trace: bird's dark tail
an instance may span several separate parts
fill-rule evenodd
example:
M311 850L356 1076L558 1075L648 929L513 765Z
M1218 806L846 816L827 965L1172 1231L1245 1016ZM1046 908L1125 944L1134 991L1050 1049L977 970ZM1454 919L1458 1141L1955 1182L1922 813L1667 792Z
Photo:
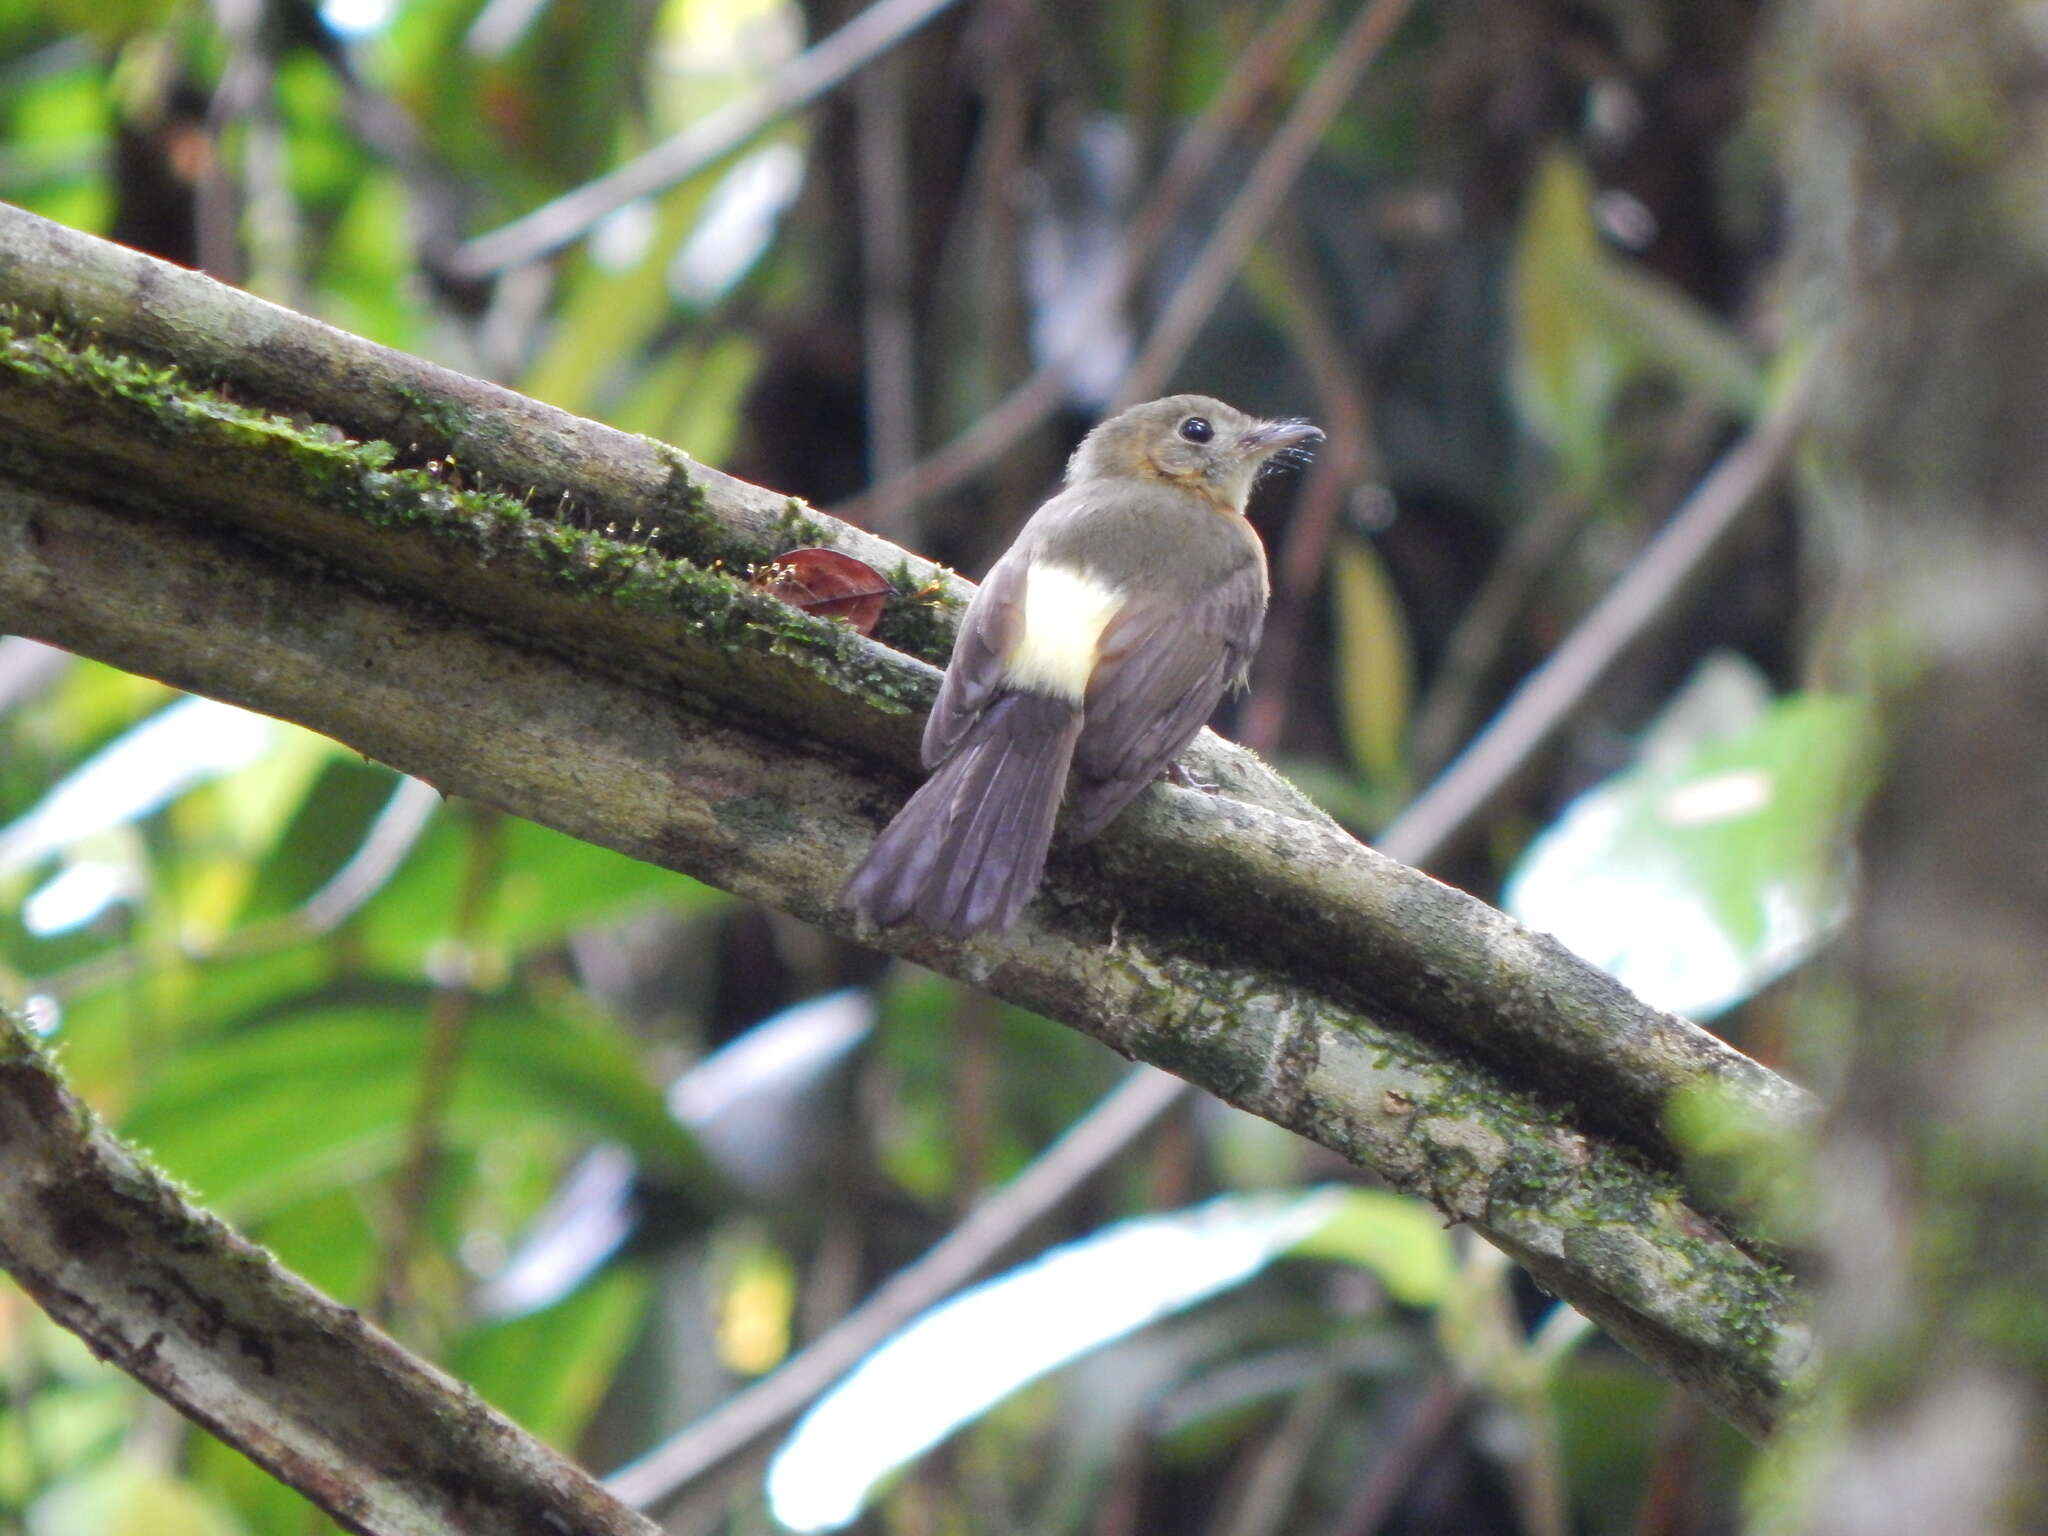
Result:
M1063 700L1018 692L1000 697L976 720L955 752L935 771L886 828L842 892L841 905L883 926L913 917L932 929L960 935L1008 929L1038 886L1082 719L1081 710Z

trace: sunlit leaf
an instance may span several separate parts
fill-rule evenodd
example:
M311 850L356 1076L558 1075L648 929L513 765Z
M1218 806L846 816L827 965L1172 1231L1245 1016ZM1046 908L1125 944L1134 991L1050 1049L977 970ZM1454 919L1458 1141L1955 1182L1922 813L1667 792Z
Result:
M559 940L579 929L658 902L672 909L704 910L727 901L724 895L689 878L518 818L507 817L499 831L502 876L489 893L473 941L480 946L494 946L514 957ZM417 974L431 948L445 940L465 857L463 828L456 818L442 816L432 824L402 868L356 922L367 949L385 968Z
M109 1459L92 1470L51 1490L31 1507L27 1521L29 1536L76 1536L89 1531L96 1536L240 1536L246 1528L210 1496L173 1473L134 1458Z
M804 156L792 143L772 143L743 157L724 174L709 193L699 222L677 250L668 271L668 284L678 301L703 308L725 296L765 254L773 239L778 222L794 200L803 178Z
M1336 628L1337 691L1340 715L1352 761L1378 789L1398 794L1405 772L1403 745L1408 719L1412 670L1407 631L1398 597L1375 550L1363 540L1341 535L1332 546Z
M761 348L749 335L716 331L698 345L664 348L651 358L614 405L609 419L622 430L653 436L682 447L702 463L722 463L729 454L738 429L742 399L757 370Z
M150 717L95 755L51 789L40 803L0 832L0 874L25 868L73 843L144 816L197 785L255 764L287 729L276 721L208 700L189 697Z
M408 289L413 257L407 230L408 206L402 181L390 171L370 167L356 183L333 226L322 253L320 314L331 322L392 347L419 350L431 333Z
M628 1242L644 1216L637 1164L628 1149L613 1141L591 1147L559 1183L506 1260L474 1290L471 1303L480 1317L507 1321L552 1308L585 1284Z
M854 1520L878 1481L1023 1385L1102 1344L1250 1278L1279 1256L1323 1229L1344 1200L1340 1191L1318 1190L1303 1194L1220 1197L1188 1211L1121 1222L952 1299L929 1311L877 1350L799 1422L769 1467L766 1489L771 1511L787 1528L804 1532L835 1530Z
M1582 163L1560 150L1549 155L1532 184L1514 252L1511 290L1515 349L1511 367L1515 399L1527 429L1556 453L1568 480L1584 485L1596 477L1608 413L1628 367L1631 345L1606 312L1588 301L1587 291L1602 275L1605 259L1593 213L1593 183Z
M1331 1215L1322 1227L1297 1245L1294 1251L1301 1256L1337 1259L1374 1271L1397 1303L1422 1309L1436 1305L1448 1291L1455 1271L1450 1237L1439 1214L1423 1201L1382 1191L1346 1189L1332 1203Z
M622 270L585 257L571 264L558 320L548 342L522 379L522 390L571 411L604 415L611 396L629 375L633 363L676 306L668 286L667 271L674 249L696 217L710 184L701 176L672 189L651 204L637 204L622 213L645 223L644 245Z
M722 1364L739 1375L763 1375L787 1356L796 1320L799 1278L784 1248L756 1236L742 1243L722 1245L718 1258L723 1280L718 1310L716 1345Z
M1684 744L1669 730L1659 730L1656 758L1608 780L1578 799L1530 846L1507 882L1503 904L1517 919L1548 932L1657 1006L1703 1018L1726 1010L1799 963L1832 934L1846 915L1849 894L1845 830L1863 794L1871 728L1866 706L1847 697L1810 693L1777 700L1746 728ZM1699 711L1689 689L1671 708L1676 718Z
M308 795L323 765L343 753L332 740L304 730L274 722L268 749L245 766L206 785L171 809L182 851L176 895L179 925L186 937L202 944L228 930L235 913L244 905L262 859L274 852Z
M1568 482L1583 487L1597 478L1610 411L1617 394L1633 371L1648 366L1671 376L1693 392L1745 414L1757 409L1763 395L1764 369L1732 327L1674 284L1609 252L1598 233L1592 179L1581 162L1560 150L1546 160L1530 190L1515 248L1512 277L1514 398L1526 429L1555 452Z

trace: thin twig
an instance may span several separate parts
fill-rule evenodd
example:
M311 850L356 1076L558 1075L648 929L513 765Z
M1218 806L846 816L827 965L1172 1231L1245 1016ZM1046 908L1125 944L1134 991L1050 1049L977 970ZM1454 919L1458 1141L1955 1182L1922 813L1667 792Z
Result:
M1239 739L1260 754L1270 754L1277 746L1286 721L1296 659L1312 598L1321 581L1331 539L1349 488L1378 473L1378 454L1372 431L1370 402L1338 342L1335 323L1305 277L1295 241L1282 240L1271 246L1277 281L1269 284L1270 300L1291 348L1310 374L1316 390L1319 422L1328 436L1303 485L1274 564L1274 593Z
M900 54L878 59L857 81L857 165L860 202L864 363L869 468L872 478L893 478L912 464L917 450L915 336L909 289L912 252L905 75ZM898 542L917 543L900 516L875 530Z
M417 1095L407 1128L405 1155L393 1186L393 1213L380 1250L372 1295L372 1316L388 1325L410 1294L410 1270L440 1161L443 1118L454 1089L469 1021L474 1011L474 994L466 963L476 941L486 903L494 888L503 844L501 813L485 806L463 802L467 836L463 871L449 934L465 963L463 973L445 978L437 988L428 1013Z
M644 1509L659 1505L695 1479L794 1418L821 1392L893 1331L974 1276L1011 1243L1135 1141L1184 1094L1187 1085L1152 1068L1139 1068L1018 1176L982 1204L922 1258L895 1275L866 1302L772 1374L606 1480L607 1489L628 1505Z
M767 127L815 101L948 8L955 0L878 0L825 39L786 63L760 89L694 122L622 166L451 252L444 267L454 277L483 278L546 255L582 236L605 217L638 198L672 186L743 147Z
M1353 21L1255 165L1244 186L1201 251L1187 277L1181 282L1119 390L1120 403L1134 403L1160 393L1231 283L1362 76L1407 13L1413 0L1374 0Z
M1189 198L1214 167L1231 136L1269 86L1326 5L1328 0L1292 0L1245 51L1205 109L1182 137L1150 197L1133 220L1088 310L1092 318L1105 322L1119 310L1161 246ZM903 515L900 509L953 489L994 462L1023 437L1049 419L1066 397L1075 351L1086 342L1080 341L1049 359L993 407L979 414L973 425L923 461L833 510L836 516L866 526L884 525ZM1076 327L1076 337L1088 337L1095 327L1087 323Z
M1360 1484L1334 1529L1336 1536L1375 1536L1393 1512L1400 1496L1413 1482L1422 1464L1452 1427L1468 1397L1465 1387L1447 1370L1432 1377L1421 1396L1407 1407L1397 1431Z
M1217 1536L1271 1536L1287 1528L1287 1518L1308 1467L1311 1454L1326 1432L1341 1395L1341 1382L1334 1373L1321 1376L1295 1394L1285 1414L1260 1446L1235 1509L1218 1527Z
M1417 708L1410 736L1410 754L1417 777L1432 776L1445 766L1462 740L1480 692L1493 674L1510 629L1521 615L1537 582L1557 563L1584 521L1590 506L1584 497L1559 489L1539 499L1529 514L1521 519L1460 616L1431 687Z
M1430 688L1416 709L1409 745L1414 773L1434 778L1464 741L1477 709L1477 700L1496 670L1509 630L1526 609L1535 585L1553 568L1583 524L1590 508L1586 496L1559 488L1540 500L1532 514L1521 521L1458 620ZM1656 471L1639 497L1644 506L1675 504L1698 476L1713 433L1720 431L1726 416L1718 399L1698 396L1685 404L1668 430Z
M1753 431L1725 455L1620 580L1543 664L1530 674L1494 721L1375 843L1388 856L1413 864L1443 849L1523 767L1627 649L1667 612L1673 598L1701 569L1745 511L1772 482L1788 458L1805 419L1811 375L1789 387Z

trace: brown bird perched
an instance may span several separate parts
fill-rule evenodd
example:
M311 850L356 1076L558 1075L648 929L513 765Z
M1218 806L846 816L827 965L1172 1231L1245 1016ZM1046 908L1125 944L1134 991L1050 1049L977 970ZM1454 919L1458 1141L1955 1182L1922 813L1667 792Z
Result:
M1063 793L1070 802L1066 827L1076 842L1096 835L1177 756L1204 724L1227 687L1242 684L1262 627L1268 589L1265 551L1243 514L1248 495L1263 466L1323 436L1306 422L1260 422L1211 397L1181 394L1134 407L1097 426L1073 453L1062 489L1037 510L985 579L962 622L921 750L931 776L890 823L843 890L841 904L878 925L915 918L932 929L961 935L1009 928L1039 884Z

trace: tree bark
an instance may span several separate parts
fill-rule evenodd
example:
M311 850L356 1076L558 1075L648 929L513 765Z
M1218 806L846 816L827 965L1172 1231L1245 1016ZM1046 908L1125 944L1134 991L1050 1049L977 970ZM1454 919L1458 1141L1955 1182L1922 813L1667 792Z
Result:
M38 1304L110 1361L311 1499L346 1528L376 1536L656 1536L657 1528L613 1499L579 1469L489 1408L465 1387L408 1353L352 1311L316 1292L214 1218L192 1207L70 1095L25 1029L0 1013L0 1261Z
M0 208L0 479L0 625L310 726L432 782L851 934L836 888L900 797L936 674L962 585L892 546L676 453L399 355L147 259ZM1692 1025L1649 1008L1548 940L1351 840L1248 754L1205 738L1191 764L1220 794L1158 787L1096 846L1057 858L1047 891L1014 934L957 944L907 930L853 934L1059 1019L1326 1145L1474 1226L1653 1363L1753 1434L1767 1430L1807 1352L1797 1289L1753 1234L1682 1171L1664 1116L1677 1094L1705 1090L1778 1132L1808 1119L1804 1095ZM831 543L888 573L898 592L878 644L754 594L737 575L800 543Z

